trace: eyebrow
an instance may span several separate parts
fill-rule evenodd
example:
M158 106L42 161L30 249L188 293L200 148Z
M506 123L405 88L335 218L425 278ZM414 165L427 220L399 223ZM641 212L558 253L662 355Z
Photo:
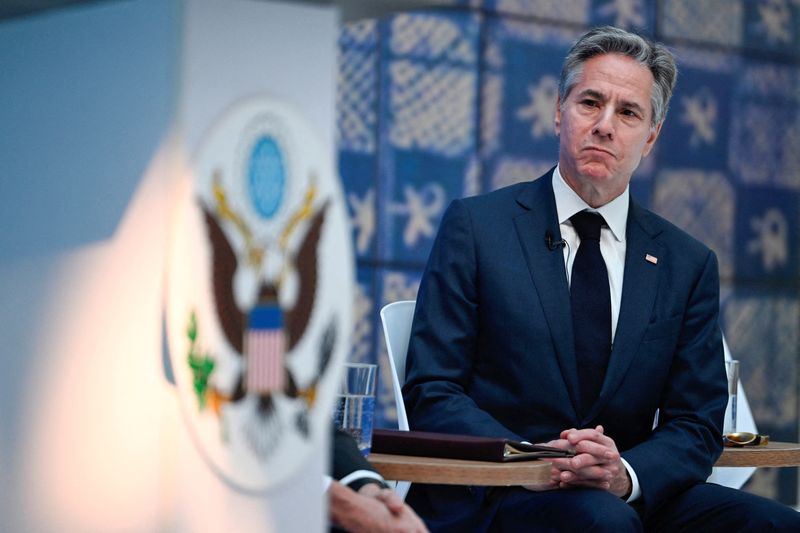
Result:
M604 103L608 100L605 95L595 90L591 89L585 89L576 95L580 98L585 97L590 97L600 101ZM631 101L623 100L621 105L625 108L634 110L640 113L644 116L647 116L646 110L639 104L635 102Z

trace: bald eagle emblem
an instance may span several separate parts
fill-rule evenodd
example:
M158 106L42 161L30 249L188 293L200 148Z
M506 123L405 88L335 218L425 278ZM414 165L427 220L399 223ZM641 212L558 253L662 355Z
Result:
M315 403L317 379L300 385L285 362L306 332L316 293L318 263L317 248L325 218L326 204L314 209L316 189L312 178L303 203L290 217L273 246L256 241L251 230L227 200L226 193L217 176L213 184L214 206L203 206L203 212L212 254L212 287L217 318L228 344L242 359L241 371L232 388L226 389L219 386L208 386L198 393L198 408L209 405L218 416L224 403L242 401L248 394L258 397L258 413L267 423L274 414L273 395L281 393L287 397L300 400L305 406L295 422L301 434L307 436L306 412ZM336 335L336 322L333 318L318 345L317 376L322 375L329 362ZM291 253L288 247L292 234L304 230L296 253ZM231 243L234 238L245 244L238 256ZM265 262L270 254L278 264L272 269L265 268ZM257 455L266 451L254 445L253 450ZM236 289L243 293L236 298ZM233 234L229 239L225 229Z
M192 166L192 176L184 192L185 202L176 219L167 290L169 350L184 416L203 456L230 483L249 491L263 489L286 478L316 447L314 439L329 427L334 389L332 362L344 360L352 317L353 271L351 246L343 199L326 154L309 125L291 107L265 98L244 101L227 113L210 132Z

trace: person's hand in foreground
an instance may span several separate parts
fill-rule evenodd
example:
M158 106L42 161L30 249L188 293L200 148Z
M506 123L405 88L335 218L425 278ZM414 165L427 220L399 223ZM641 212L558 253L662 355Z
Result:
M329 488L331 523L335 526L353 533L395 533L419 533L428 531L424 524L412 509L403 502L392 490L383 488L374 483L366 484L357 492L339 483L334 481Z

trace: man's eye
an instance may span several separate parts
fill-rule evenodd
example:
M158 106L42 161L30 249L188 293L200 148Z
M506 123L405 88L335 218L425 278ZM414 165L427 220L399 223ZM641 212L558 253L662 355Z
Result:
M642 118L641 114L637 111L632 109L623 109L621 113L627 117L636 118Z
M597 101L588 99L586 99L581 101L582 104L588 106L593 107L597 107L598 105Z

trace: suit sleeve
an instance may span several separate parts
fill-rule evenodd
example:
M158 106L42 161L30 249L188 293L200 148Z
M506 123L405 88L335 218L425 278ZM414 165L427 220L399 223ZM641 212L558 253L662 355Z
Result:
M622 454L637 474L642 492L642 502L648 512L672 495L706 479L722 450L722 422L727 401L727 389L721 333L718 322L719 308L719 282L716 257L710 251L689 295L675 352L659 405L659 421L650 438Z
M478 277L473 222L464 200L456 200L449 207L444 215L420 285L406 364L406 380L403 391L411 429L457 434L503 437L524 441L480 407L467 395L472 377L479 328L477 287Z
M382 477L361 453L354 439L346 432L334 426L333 437L332 477L356 491L366 483L375 483L386 487Z

